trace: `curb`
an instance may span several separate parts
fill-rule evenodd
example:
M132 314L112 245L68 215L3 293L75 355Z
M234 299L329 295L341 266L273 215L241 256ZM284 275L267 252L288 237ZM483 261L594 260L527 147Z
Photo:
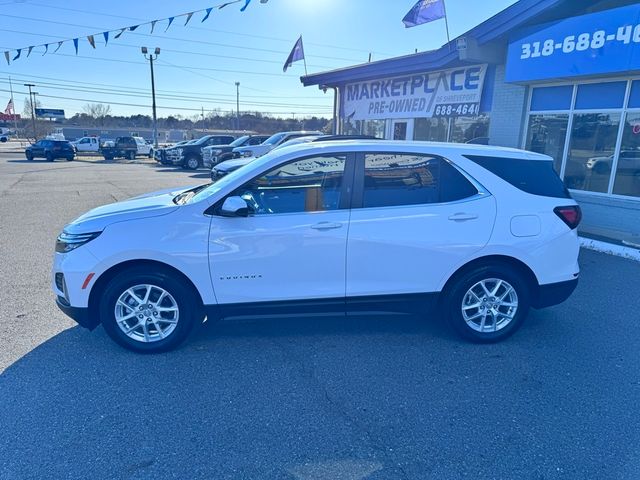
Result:
M633 248L582 237L579 237L580 247L599 252L617 256L640 262L640 250Z

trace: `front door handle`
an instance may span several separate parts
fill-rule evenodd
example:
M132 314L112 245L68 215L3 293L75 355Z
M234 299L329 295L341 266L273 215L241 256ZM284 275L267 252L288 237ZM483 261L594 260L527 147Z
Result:
M466 221L475 219L479 218L477 214L469 214L460 212L452 215L448 217L449 220L456 221Z
M342 227L342 224L340 223L327 222L325 221L311 226L311 228L318 230L325 230L334 229Z

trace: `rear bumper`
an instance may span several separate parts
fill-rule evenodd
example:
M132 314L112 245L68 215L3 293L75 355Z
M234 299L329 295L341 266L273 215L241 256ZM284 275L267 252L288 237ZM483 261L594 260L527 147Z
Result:
M69 305L59 297L56 298L56 303L60 310L76 322L81 326L90 330L94 330L98 326L99 322L97 316L89 316L89 307L74 307Z
M578 282L577 276L575 279L567 281L555 283L540 285L538 291L538 298L533 303L533 307L538 309L560 304L569 298L577 286Z

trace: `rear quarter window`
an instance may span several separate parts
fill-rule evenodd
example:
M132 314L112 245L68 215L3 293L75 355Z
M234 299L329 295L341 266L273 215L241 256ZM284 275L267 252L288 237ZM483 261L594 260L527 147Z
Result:
M465 155L465 157L483 167L520 190L535 195L559 198L571 198L567 188L554 170L552 161L522 159L472 155Z

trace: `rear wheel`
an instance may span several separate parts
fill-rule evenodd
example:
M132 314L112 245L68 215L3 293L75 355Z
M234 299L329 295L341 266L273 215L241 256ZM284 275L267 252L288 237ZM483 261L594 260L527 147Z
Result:
M128 349L139 352L153 353L171 350L184 341L202 316L198 307L199 303L195 294L189 287L164 271L151 272L146 268L132 268L118 274L106 287L99 303L100 319L107 333L115 342Z
M505 265L479 267L464 274L456 281L447 297L447 308L449 321L451 325L460 335L469 340L481 343L496 342L508 337L518 329L526 317L530 306L531 291L527 281L518 271Z
M199 159L195 156L189 156L185 161L185 168L191 170L196 170L199 166Z
M129 152L128 153L127 159L128 158L130 160L135 160L136 155L135 152L131 151Z

